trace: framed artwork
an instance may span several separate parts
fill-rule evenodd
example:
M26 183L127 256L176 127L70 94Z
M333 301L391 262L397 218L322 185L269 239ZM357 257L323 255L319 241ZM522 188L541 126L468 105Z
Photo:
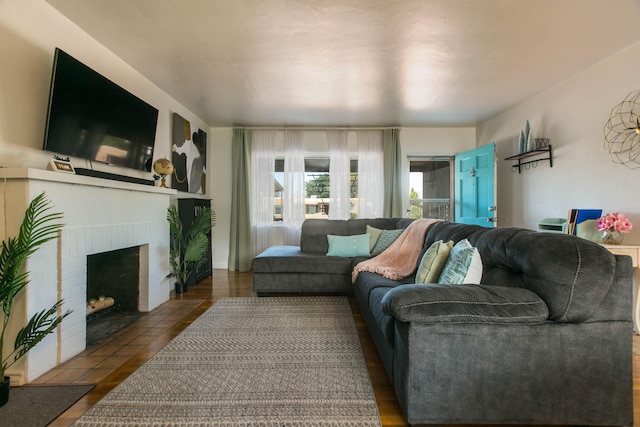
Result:
M206 151L207 133L200 129L192 133L190 122L186 120L178 114L174 112L172 127L172 157L171 161L174 166L174 174L171 182L172 188L185 192L204 194L206 193Z

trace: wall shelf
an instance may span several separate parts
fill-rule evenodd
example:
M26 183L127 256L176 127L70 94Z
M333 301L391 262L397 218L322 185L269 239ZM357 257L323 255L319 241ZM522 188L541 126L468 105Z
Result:
M553 167L553 156L552 147L549 143L549 145L535 149L536 150L529 151L505 158L508 161L518 161L512 165L512 172L518 171L518 173L522 173L523 168L526 170L532 167L536 167L539 161L549 161L550 167ZM545 155L548 157L540 157Z

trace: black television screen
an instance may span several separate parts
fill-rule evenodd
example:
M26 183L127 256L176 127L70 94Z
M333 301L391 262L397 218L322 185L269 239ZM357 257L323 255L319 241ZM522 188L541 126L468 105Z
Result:
M60 155L69 156L145 171L151 170L158 114L158 110L77 60L57 47L55 52L43 149Z

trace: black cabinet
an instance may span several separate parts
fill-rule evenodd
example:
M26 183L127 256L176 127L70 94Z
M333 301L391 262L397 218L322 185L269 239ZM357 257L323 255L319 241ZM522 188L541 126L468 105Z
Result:
M211 201L207 199L187 198L185 199L178 199L178 210L183 229L186 231L201 208L211 208ZM212 261L211 238L211 233L207 235L209 243L205 255L205 261L196 271L194 276L192 273L187 282L190 287L198 283L202 280L212 275Z

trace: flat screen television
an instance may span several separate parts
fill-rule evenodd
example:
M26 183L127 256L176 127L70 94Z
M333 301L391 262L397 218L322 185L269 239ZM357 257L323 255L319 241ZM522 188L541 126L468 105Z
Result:
M93 161L145 171L151 171L158 114L158 110L56 47L54 59L43 148L58 155L77 157Z

